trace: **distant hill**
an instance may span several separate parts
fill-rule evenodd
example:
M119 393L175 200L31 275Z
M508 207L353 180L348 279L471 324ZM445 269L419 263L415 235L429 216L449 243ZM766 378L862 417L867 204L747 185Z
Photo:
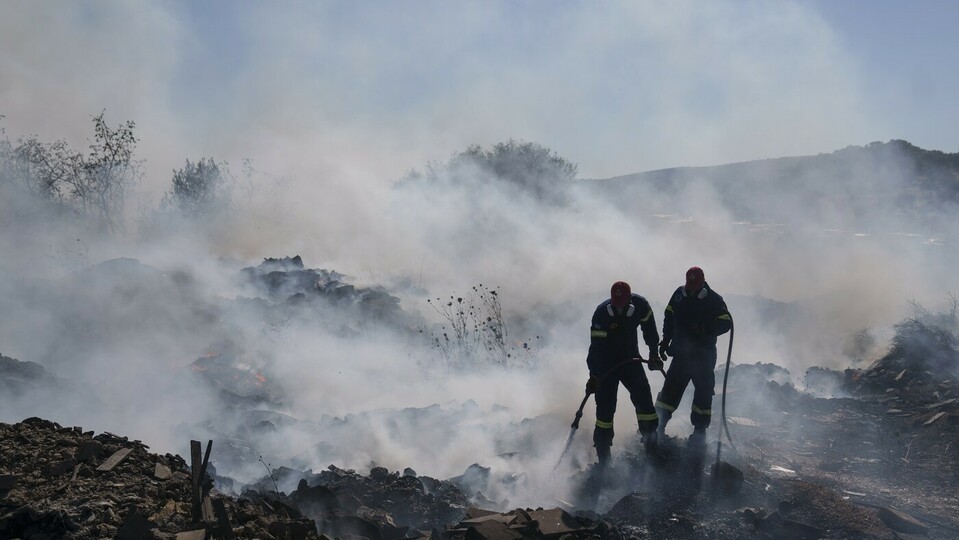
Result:
M686 167L665 169L603 179L581 181L589 189L610 197L611 201L625 208L653 208L662 213L683 214L694 212L696 204L701 204L701 197L689 197L691 193L714 197L740 221L793 224L813 221L824 227L869 226L873 229L883 227L874 218L879 217L891 227L905 223L936 227L945 217L942 211L954 211L959 199L959 154L925 150L902 140L893 140L886 143L873 142L865 146L852 146L827 154L762 160L707 167Z

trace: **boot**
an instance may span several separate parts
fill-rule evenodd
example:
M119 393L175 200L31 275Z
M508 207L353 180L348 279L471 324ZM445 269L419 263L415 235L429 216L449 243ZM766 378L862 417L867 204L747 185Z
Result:
M665 429L666 425L671 418L672 412L666 409L660 407L656 407L658 419L657 435L659 440L665 440Z
M688 446L697 449L705 449L706 445L706 427L695 427L693 432L690 436L688 440Z
M642 435L642 442L644 446L646 454L649 455L656 454L658 447L658 431L655 430L648 433Z
M598 466L606 468L609 464L611 457L611 446L596 446L596 450L598 459Z

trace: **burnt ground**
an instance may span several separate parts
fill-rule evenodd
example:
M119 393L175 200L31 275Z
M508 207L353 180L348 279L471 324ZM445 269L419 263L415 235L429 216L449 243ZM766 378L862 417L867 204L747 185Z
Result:
M863 370L848 370L844 373L815 369L807 378L811 385L828 386L851 397L821 398L769 379L783 380L784 369L771 365L747 365L733 367L727 397L727 420L734 447L724 438L721 460L734 466L715 473L717 425L711 431L714 437L703 454L690 450L683 439L671 439L657 457L625 453L605 479L605 489L588 489L597 476L592 468L581 475L582 488L575 505L597 508L607 520L638 535L659 538L740 538L744 537L791 538L907 538L910 534L933 538L959 538L959 384L948 375L937 375L920 365L905 367L892 355Z
M682 438L666 441L658 455L625 452L615 457L612 469L600 472L592 465L574 477L578 487L572 500L557 500L554 508L516 508L508 512L473 489L468 477L489 475L488 469L476 465L457 478L443 480L374 466L367 475L331 466L318 473L281 468L232 496L213 488L211 496L223 509L222 521L198 520L192 508L190 470L182 456L152 454L143 443L108 433L97 434L33 417L17 424L0 424L0 537L32 539L83 538L445 538L959 538L959 384L926 371L910 374L889 362L879 362L867 370L813 371L810 384L829 384L850 397L822 398L773 381L782 379L781 368L770 365L734 366L730 377L727 417L733 445L724 440L721 467L717 473L715 437L702 452L690 450ZM208 484L230 482L212 471ZM722 420L718 417L710 434L717 434Z

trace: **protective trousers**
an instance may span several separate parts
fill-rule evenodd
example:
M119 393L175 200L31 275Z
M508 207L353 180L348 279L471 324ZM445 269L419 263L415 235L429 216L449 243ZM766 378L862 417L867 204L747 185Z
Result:
M654 407L647 377L640 362L629 362L618 368L601 381L595 395L596 409L596 424L593 435L594 446L598 448L611 446L614 434L613 425L613 420L616 407L619 384L621 381L629 392L631 401L635 408L639 430L644 435L655 431L658 425L658 418Z
M675 412L690 381L694 384L694 392L690 418L693 427L704 429L710 426L712 397L714 395L715 377L714 371L716 363L715 355L691 355L675 356L667 372L662 390L657 396L656 407L662 409L669 417Z

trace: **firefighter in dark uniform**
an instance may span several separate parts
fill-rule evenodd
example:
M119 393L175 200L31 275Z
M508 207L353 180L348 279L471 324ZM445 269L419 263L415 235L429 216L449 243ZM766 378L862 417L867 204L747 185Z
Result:
M644 297L632 293L628 283L618 281L611 286L611 298L598 305L592 317L591 339L587 360L590 377L587 383L587 392L595 392L596 412L596 422L593 438L598 457L599 464L605 466L609 462L613 435L613 421L620 381L627 389L636 412L640 432L647 451L654 451L656 444L657 413L654 406L648 381L640 362L637 329L641 327L644 341L648 345L651 362L650 369L658 369L663 366L655 352L659 337L651 307Z
M690 381L695 386L690 418L695 430L688 440L691 446L703 448L705 444L705 435L711 419L715 380L714 370L717 360L716 337L730 331L732 320L722 296L712 290L706 282L703 270L698 267L691 267L686 274L686 283L674 292L665 310L663 326L663 339L658 349L663 360L669 355L673 360L667 372L663 387L657 398L656 407L659 417L659 437L663 438L665 426L677 408Z

